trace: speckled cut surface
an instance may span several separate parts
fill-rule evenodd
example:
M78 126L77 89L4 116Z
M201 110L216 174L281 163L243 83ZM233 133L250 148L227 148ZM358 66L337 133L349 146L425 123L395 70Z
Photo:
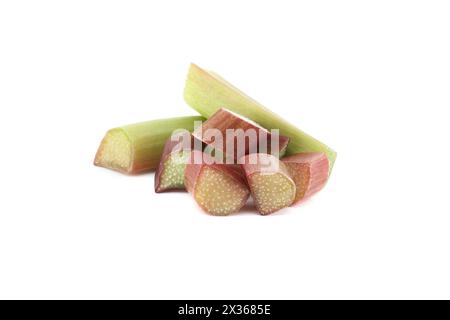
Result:
M294 199L296 190L295 186L292 180L285 175L278 173L273 174L257 173L250 176L248 180L253 197L258 210L261 214L269 214L291 205Z
M107 167L124 171L127 171L131 164L131 144L129 140L125 134L120 130L110 130L107 134L102 143L102 145L96 160L96 164Z
M164 164L164 170L161 176L160 187L161 190L172 189L184 189L184 174L186 166L187 161L189 157L190 152L179 152L181 153L176 153L168 157Z
M199 205L206 211L214 215L227 215L237 211L244 206L249 195L249 192L245 185L238 182L229 175L210 167L205 167L200 174L196 187L195 198Z

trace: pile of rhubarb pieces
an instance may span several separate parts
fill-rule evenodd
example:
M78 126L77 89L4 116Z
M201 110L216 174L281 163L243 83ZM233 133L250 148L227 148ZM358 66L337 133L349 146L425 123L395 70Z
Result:
M324 144L305 133L246 95L215 73L206 71L192 63L189 70L184 93L185 101L201 115L195 116L154 120L115 128L108 131L102 141L96 155L94 164L128 174L135 174L155 170L155 191L159 193L172 190L187 190L203 210L212 215L223 216L238 212L248 201L252 197L254 205L260 214L266 215L300 203L319 191L326 184L337 154Z

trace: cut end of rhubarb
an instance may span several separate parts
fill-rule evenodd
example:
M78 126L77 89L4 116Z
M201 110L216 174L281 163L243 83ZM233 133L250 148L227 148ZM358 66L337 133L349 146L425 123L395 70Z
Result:
M239 211L246 203L249 197L250 193L240 166L219 164L206 164L207 160L211 160L208 155L198 151L193 151L186 167L185 172L185 184L186 188L193 196L198 205L205 211L210 214L220 216L228 215ZM200 157L202 163L196 163L194 159Z
M296 185L296 195L293 204L297 204L307 199L322 189L328 180L329 162L325 153L301 153L287 157L282 160L288 169L290 174Z
M263 216L277 211L291 205L295 199L296 189L294 182L291 178L287 169L284 164L275 157L265 154L253 154L245 157L242 165L246 173L249 186L257 209Z
M195 199L201 207L205 209L209 214L224 216L239 211L245 204L249 196L249 191L245 185L236 181L233 177L213 167L204 167L199 176L198 179L195 190Z
M159 182L156 182L155 187L155 192L161 192L169 190L181 190L185 189L184 182L184 173L187 161L188 161L190 152L184 151L179 151L181 152L169 155L162 165L164 168L159 177Z
M157 170L155 174L155 192L159 193L170 190L181 190L185 189L184 182L184 174L187 162L189 160L192 137L189 131L185 130L171 137L166 141Z
M120 129L112 129L107 132L100 145L95 158L94 163L97 166L103 167L115 170L120 172L127 173L131 172L132 154L132 146L130 141L124 132Z
M272 213L291 205L294 199L295 193L295 187L292 180L285 175L277 173L273 174L260 173L262 174L255 173L248 178L249 185L251 189L258 211L264 215Z

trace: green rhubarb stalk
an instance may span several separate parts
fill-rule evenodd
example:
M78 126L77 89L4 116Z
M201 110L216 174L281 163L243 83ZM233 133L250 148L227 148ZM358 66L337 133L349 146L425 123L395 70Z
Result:
M248 118L254 121L267 129L279 129L281 135L289 137L290 141L287 151L287 155L290 155L303 152L323 152L327 155L330 165L330 174L336 157L336 152L323 143L305 133L264 106L251 98L219 76L211 72L206 71L194 64L191 64L188 74L184 91L184 97L187 103L204 117L208 118L223 107Z
M98 149L94 162L95 165L118 171L123 173L134 174L149 171L157 168L164 148L164 144L174 131L178 129L185 129L192 132L194 128L194 122L205 120L200 116L191 116L187 117L183 117L155 120L123 126L109 130L103 139Z

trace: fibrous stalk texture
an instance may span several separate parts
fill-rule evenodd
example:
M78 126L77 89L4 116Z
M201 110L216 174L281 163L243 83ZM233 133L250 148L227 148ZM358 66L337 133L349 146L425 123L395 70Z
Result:
M336 152L323 143L302 131L248 96L215 73L206 71L194 64L191 64L188 74L184 92L184 97L187 103L194 109L207 118L210 117L222 107L226 107L230 110L248 118L254 121L267 129L279 129L281 135L289 137L290 141L287 151L287 155L297 154L303 152L323 152L327 155L330 165L330 172L336 158Z
M250 153L272 153L280 158L285 152L289 142L289 138L273 134L253 121L235 113L225 108L220 108L217 112L212 115L208 120L203 123L201 127L194 129L193 136L197 139L201 140L203 143L227 156L227 163L236 163L236 160Z
M297 204L307 199L322 189L328 180L329 164L327 156L323 153L302 153L283 158L282 162L285 164L292 178L296 185L296 195L293 204Z
M195 121L202 121L205 119L200 116L191 116L189 117L183 117L155 120L123 126L109 130L103 139L98 149L94 162L95 165L115 170L123 173L134 174L149 171L157 168L162 154L165 142L176 129L185 129L189 131L193 131Z

